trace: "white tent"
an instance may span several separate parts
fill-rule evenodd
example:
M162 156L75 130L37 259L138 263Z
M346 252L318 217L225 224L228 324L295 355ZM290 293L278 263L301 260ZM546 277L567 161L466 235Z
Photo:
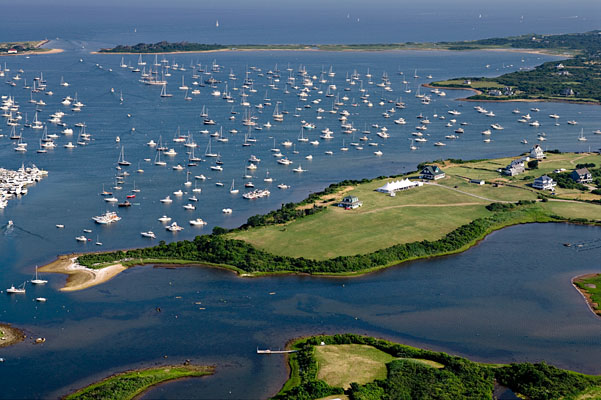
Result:
M404 190L423 185L423 182L413 182L408 179L399 180L385 183L385 185L381 187L376 189L376 191L386 193L392 193L397 191Z

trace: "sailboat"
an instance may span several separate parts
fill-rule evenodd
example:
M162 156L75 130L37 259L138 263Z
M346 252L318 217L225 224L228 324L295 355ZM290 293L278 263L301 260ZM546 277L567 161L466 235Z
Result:
M172 94L167 93L166 88L167 85L163 83L160 95L160 97L172 97Z
M578 138L579 141L587 141L587 138L584 136L583 129L581 129L581 132Z
M297 140L300 142L308 142L309 140L308 138L304 137L304 131L303 127L301 127L300 134Z
M39 279L38 274L38 267L36 264L35 271L35 279L31 280L31 283L34 284L45 284L48 282L47 280Z
M95 245L100 246L104 245L103 244L103 243L99 241L99 237L97 234L97 239L95 243Z
M120 155L119 157L118 164L124 166L128 166L132 164L130 162L125 160L124 155L124 147L122 146Z
M232 183L230 188L230 192L231 194L235 194L239 193L239 190L237 189L235 189L234 184L234 180L233 178Z
M219 154L213 153L212 154L211 145L211 139L209 136L209 139L206 150L205 151L205 157L217 157L218 155Z
M165 166L166 164L166 162L165 161L161 161L160 154L161 156L161 151L157 151L156 153L155 160L154 164L158 166Z

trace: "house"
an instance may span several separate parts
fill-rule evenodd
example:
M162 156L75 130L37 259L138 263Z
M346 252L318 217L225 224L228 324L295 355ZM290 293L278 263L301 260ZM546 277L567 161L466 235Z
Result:
M407 190L419 186L423 186L423 182L413 182L408 179L399 180L388 182L384 185L375 190L382 193L392 194L398 191Z
M588 183L592 182L592 175L587 168L581 168L573 171L570 176L575 182L580 183Z
M540 145L537 144L536 143L530 152L530 157L537 160L544 159L545 156L543 151Z
M515 94L512 88L508 86L505 86L503 90L503 94L506 96L513 96Z
M556 65L556 69L560 70L565 68L563 64L562 63L558 63L560 64Z
M13 48L10 49L6 52L9 54L16 54L18 53L17 49Z
M445 177L445 173L438 166L432 165L428 165L423 168L421 172L420 177L421 179L436 180L441 179Z
M554 190L556 183L553 179L546 175L544 175L540 177L535 179L532 186L537 189L544 190Z
M345 196L339 204L339 207L342 207L346 209L354 209L362 206L363 203L355 196Z
M464 80L463 84L467 85L471 85L471 80L469 79L465 79L467 80Z
M503 172L505 175L514 176L524 172L525 168L523 159L519 159L517 160L513 160L510 164L506 166Z
M570 96L575 96L575 92L570 88L566 88L566 89L561 90L560 95L561 93L561 96L569 97Z
M503 94L500 90L496 89L491 89L493 90L489 90L488 93L489 96L502 96Z

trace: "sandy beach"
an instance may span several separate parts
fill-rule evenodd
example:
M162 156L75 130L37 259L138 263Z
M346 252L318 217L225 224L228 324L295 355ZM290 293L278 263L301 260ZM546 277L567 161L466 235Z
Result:
M76 262L78 255L73 254L69 255L59 256L55 261L40 268L40 272L60 273L68 275L66 283L64 287L59 290L63 291L76 291L91 287L106 282L127 268L120 263L110 265L100 269L91 269L80 265Z

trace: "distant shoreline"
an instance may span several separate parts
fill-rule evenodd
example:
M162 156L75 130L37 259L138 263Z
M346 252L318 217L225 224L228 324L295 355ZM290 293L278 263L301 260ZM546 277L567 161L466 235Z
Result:
M312 52L389 52L412 51L441 51L458 52L481 51L490 51L546 55L564 57L572 57L573 53L555 53L551 50L537 49L525 49L495 48L465 49L457 50L444 48L430 47L403 47L386 49L382 48L359 48L355 49L351 48L321 48L318 45L314 46L308 46L305 48L271 48L267 47L247 48L237 48L233 45L232 48L209 50L181 51L149 52L110 52L92 51L88 54L97 55L119 55L152 55L202 53L232 52L277 51Z
M38 41L35 45L35 50L30 50L22 52L19 52L15 54L9 54L5 52L0 53L0 56L12 56L31 55L54 54L61 53L65 51L63 49L45 48L41 47L49 42L48 38L44 40ZM26 42L8 42L16 44L20 43L28 43Z
M520 102L524 103L541 102L563 103L572 104L601 105L601 102L576 100L547 98L535 99L522 99L518 98L510 99L476 99L469 97L456 99L460 101L491 103L499 103ZM484 93L477 89L469 87L436 86L431 84L422 84L423 87L434 89L434 88L448 90L466 90L475 92L475 95L481 95Z

